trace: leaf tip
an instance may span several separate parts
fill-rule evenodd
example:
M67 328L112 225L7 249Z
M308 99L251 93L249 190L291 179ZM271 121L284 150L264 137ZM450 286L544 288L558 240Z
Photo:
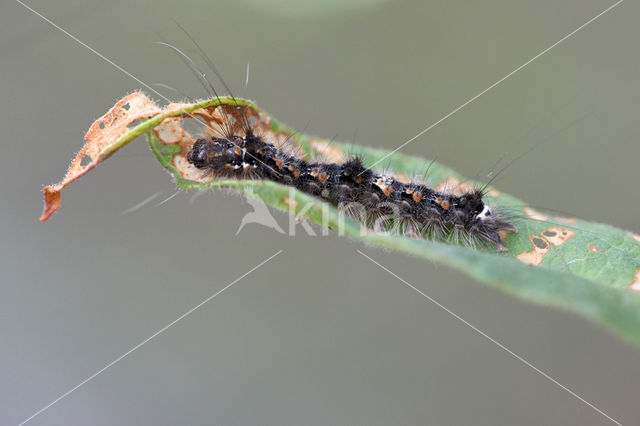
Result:
M60 205L61 199L60 189L53 186L47 186L43 188L44 200L44 207L43 212L39 219L40 222L44 222L58 209Z

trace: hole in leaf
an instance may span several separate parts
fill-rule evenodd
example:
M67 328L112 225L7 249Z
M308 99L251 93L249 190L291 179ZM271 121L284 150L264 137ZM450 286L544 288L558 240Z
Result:
M81 160L80 166L85 167L87 166L93 161L91 157L87 155L84 155Z
M549 246L549 244L544 240L540 238L534 238L531 240L534 245L540 249L547 249Z

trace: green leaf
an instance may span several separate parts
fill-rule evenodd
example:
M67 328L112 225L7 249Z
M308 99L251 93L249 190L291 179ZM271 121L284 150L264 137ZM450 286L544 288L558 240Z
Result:
M369 245L393 249L448 265L487 285L500 289L524 300L573 311L609 328L630 342L640 346L640 236L606 225L567 218L547 217L526 207L524 202L489 187L487 201L498 208L523 217L513 221L520 231L509 234L503 243L507 251L501 254L492 247L468 247L442 241L419 240L396 234L380 234L366 229L321 200L286 186L269 181L212 180L187 163L185 156L194 140L180 125L180 119L196 116L208 126L216 126L221 117L235 117L235 126L241 127L247 116L266 140L283 140L287 135L309 157L321 151L323 155L344 157L344 153L357 153L370 165L385 156L385 169L393 172L399 178L403 175L410 176L428 164L428 160L409 157L376 149L333 143L295 133L246 100L223 98L210 99L194 104L180 104L161 109L138 91L122 99L106 114L94 123L87 134L85 147L78 153L63 181L56 185L45 187L45 211L41 220L46 220L59 207L61 190L142 134L147 134L149 144L159 163L173 176L178 187L183 189L228 188L252 196L277 209L288 212L329 229L340 230L346 235ZM446 183L464 187L465 179L450 169L434 162L429 166L429 183L434 186ZM87 166L80 165L83 155L89 155L93 161Z
M640 270L640 244L632 234L607 225L562 218L549 218L545 221L529 219L522 202L511 196L493 191L490 200L496 206L522 215L524 219L514 222L520 231L516 234L510 234L504 242L507 253L497 253L493 247L472 248L438 241L417 240L399 235L384 235L371 232L362 232L359 224L348 218L341 228L339 211L318 199L288 187L269 181L251 181L221 180L205 183L184 179L171 162L172 154L151 130L147 134L149 143L158 160L174 177L179 188L230 188L257 198L277 209L295 214L313 223L327 225L331 229L344 229L346 235L371 245L393 249L443 263L461 271L482 283L495 287L527 301L571 310L607 326L629 341L640 346L640 294L630 288ZM394 153L384 160L385 167L397 174L411 175L417 170L424 170L427 160ZM389 153L371 148L332 143L330 147L346 152L359 153L369 165ZM452 170L434 162L429 169L430 182L442 182L449 178L464 179ZM539 266L533 266L516 259L516 255L531 251L534 259L546 251ZM308 154L312 154L310 137L297 134L293 136ZM289 129L271 117L270 127L275 130ZM561 239L563 229L569 236L563 243ZM539 214L527 209L528 214L538 218ZM537 254L532 240L539 245Z

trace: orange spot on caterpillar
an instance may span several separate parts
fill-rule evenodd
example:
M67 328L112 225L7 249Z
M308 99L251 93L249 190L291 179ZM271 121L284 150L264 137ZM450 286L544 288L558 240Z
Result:
M406 188L405 190L405 194L410 195L414 193L414 190L411 188Z
M545 255L549 252L550 248L549 242L544 238L538 235L529 235L529 239L533 246L533 250L516 255L516 259L526 264L537 266L541 264Z
M383 175L375 182L375 185L379 187L385 196L389 197L393 192L392 184L393 180L393 179Z
M436 198L434 202L445 210L449 210L450 206L448 200L441 200L440 198Z
M239 147L235 147L234 151L236 155L240 156L241 154L242 156L242 149Z
M599 251L598 247L593 245L592 244L589 248L590 251L596 253L600 252Z
M552 244L555 246L559 246L563 244L570 238L574 236L576 232L571 230L558 227L551 227L546 229L541 232L542 236Z
M327 182L328 178L327 174L323 172L320 172L317 177L318 181L322 183L323 184Z
M282 161L278 159L276 159L275 163L278 168L281 169L282 169L283 165Z
M296 179L300 177L301 172L298 170L293 170L293 174Z
M640 291L640 269L638 269L635 274L634 276L634 280L629 284L629 288L634 291Z
M355 179L355 181L357 184L361 184L363 180L363 178L359 176L358 175Z
M422 200L423 196L422 193L418 192L415 192L412 197L414 201L414 202L418 203Z

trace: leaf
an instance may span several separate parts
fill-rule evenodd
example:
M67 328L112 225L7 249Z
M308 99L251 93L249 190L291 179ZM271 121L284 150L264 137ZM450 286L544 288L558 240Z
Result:
M367 230L321 200L286 186L267 181L214 180L186 162L186 155L194 139L181 127L181 118L195 116L209 127L215 128L228 117L232 117L234 130L241 129L245 114L265 140L284 142L288 140L310 156L319 154L331 161L342 161L348 152L357 152L369 165L389 153L381 150L329 142L303 135L293 134L289 128L273 119L248 101L228 98L219 98L198 103L170 105L106 146L103 151L111 154L142 133L146 133L149 144L157 159L174 178L178 187L183 189L206 188L229 188L254 197L277 209L288 212L314 223L341 230L347 235L371 245L393 249L443 263L459 270L483 283L500 289L524 300L573 311L608 327L630 342L640 346L640 236L605 225L571 218L549 217L527 207L520 200L491 188L487 191L489 202L501 209L521 215L522 219L514 222L520 233L509 235L503 243L508 250L500 254L490 247L471 248L439 241L418 240L398 235L386 235ZM390 168L399 180L425 168L428 161L395 153L385 159L385 168ZM433 163L429 170L429 181L464 191L469 184L459 175L443 165ZM133 99L145 96L137 93Z
M73 159L63 180L57 184L45 186L43 190L44 194L45 206L39 221L44 222L59 208L61 200L61 191L74 181L84 175L140 135L167 119L191 113L199 109L192 115L197 116L205 114L204 119L211 119L206 114L206 110L200 110L213 105L218 105L221 100L217 99L204 101L194 104L170 104L163 110L150 100L142 92L135 92L118 101L110 110L91 125L85 136L85 144ZM250 104L247 100L237 100L238 105ZM129 127L134 123L143 119L147 119L133 128ZM87 165L81 164L86 157L91 161Z

